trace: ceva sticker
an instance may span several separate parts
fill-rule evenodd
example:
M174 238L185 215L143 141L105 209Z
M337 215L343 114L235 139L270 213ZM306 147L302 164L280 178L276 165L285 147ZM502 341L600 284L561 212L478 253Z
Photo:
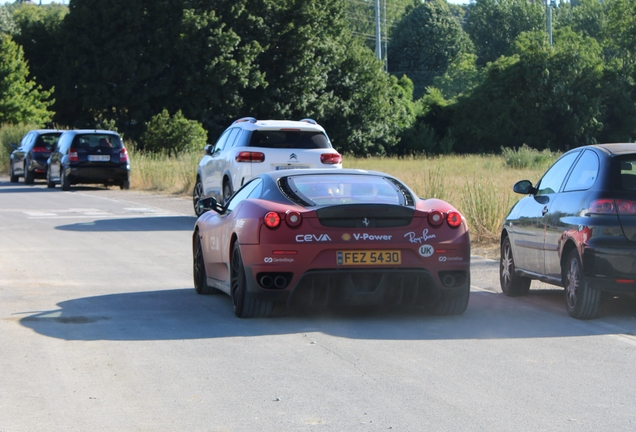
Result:
M434 250L433 246L429 245L422 245L419 249L419 254L423 257L429 257L434 254Z

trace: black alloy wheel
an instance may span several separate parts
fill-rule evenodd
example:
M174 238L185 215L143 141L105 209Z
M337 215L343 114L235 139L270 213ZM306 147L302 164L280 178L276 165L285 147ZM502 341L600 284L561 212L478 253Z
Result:
M271 315L273 306L272 302L262 301L251 296L246 289L246 276L239 245L237 241L233 246L232 250L230 268L230 290L234 314L240 318L263 317L267 317Z
M223 186L223 195L224 205L227 204L233 193L232 186L229 180L225 180Z
M204 295L215 294L219 292L216 289L208 286L207 281L207 274L206 272L201 242L198 230L195 234L193 249L193 275L195 291L199 294Z
M28 168L30 164L28 160L26 160L24 166L24 182L26 185L30 185L34 184L34 173Z
M193 190L193 205L195 214L197 217L202 215L206 211L202 211L199 207L199 201L202 197L203 193L203 187L201 181L199 177L198 176Z
M564 273L564 281L566 305L566 310L571 317L584 320L593 318L597 315L600 303L601 295L601 291L591 287L590 286L583 272L582 262L577 250L573 249L568 255L563 271Z
M60 185L62 190L65 191L69 191L70 189L70 182L66 174L64 169L62 167L60 174Z
M500 259L500 285L503 292L506 296L514 297L526 295L529 291L531 279L516 274L515 270L516 266L515 265L510 240L507 236L502 243Z

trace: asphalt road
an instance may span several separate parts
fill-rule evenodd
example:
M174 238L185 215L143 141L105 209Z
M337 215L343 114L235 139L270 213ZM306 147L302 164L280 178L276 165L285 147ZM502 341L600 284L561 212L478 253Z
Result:
M527 297L512 299L501 294L498 285L498 262L472 257L472 295L464 316L436 317L417 311L360 310L304 313L279 309L271 319L235 319L228 296L198 296L191 286L191 230L195 220L189 200L127 191L82 187L66 192L48 189L41 182L29 187L0 177L0 432L27 431L371 431L632 431L636 429L636 299L605 297L598 319L580 322L566 316L562 290L538 283Z

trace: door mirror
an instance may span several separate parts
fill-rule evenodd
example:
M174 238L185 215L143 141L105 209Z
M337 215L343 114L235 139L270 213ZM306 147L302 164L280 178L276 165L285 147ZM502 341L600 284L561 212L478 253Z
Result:
M204 148L204 152L206 155L210 155L212 154L213 146L212 144L207 144Z
M223 210L223 206L220 205L215 198L209 197L205 198L199 200L197 204L201 214L202 213L212 210L220 214Z
M513 186L513 190L515 193L522 194L526 195L531 194L533 195L536 194L536 190L533 186L531 182L528 180L523 180L518 182Z

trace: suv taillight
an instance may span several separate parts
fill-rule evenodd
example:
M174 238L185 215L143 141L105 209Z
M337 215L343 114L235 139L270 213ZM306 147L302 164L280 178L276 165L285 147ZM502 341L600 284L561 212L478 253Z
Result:
M69 151L69 161L72 162L78 162L79 160L77 151L75 148L71 148Z
M120 150L120 163L128 163L129 161L129 157L126 149L125 147Z
M256 152L243 151L239 152L235 159L237 162L241 162L256 163L264 162L265 158L264 153Z
M340 154L336 153L327 153L325 154L321 154L320 159L322 164L338 164L342 163L342 157Z

